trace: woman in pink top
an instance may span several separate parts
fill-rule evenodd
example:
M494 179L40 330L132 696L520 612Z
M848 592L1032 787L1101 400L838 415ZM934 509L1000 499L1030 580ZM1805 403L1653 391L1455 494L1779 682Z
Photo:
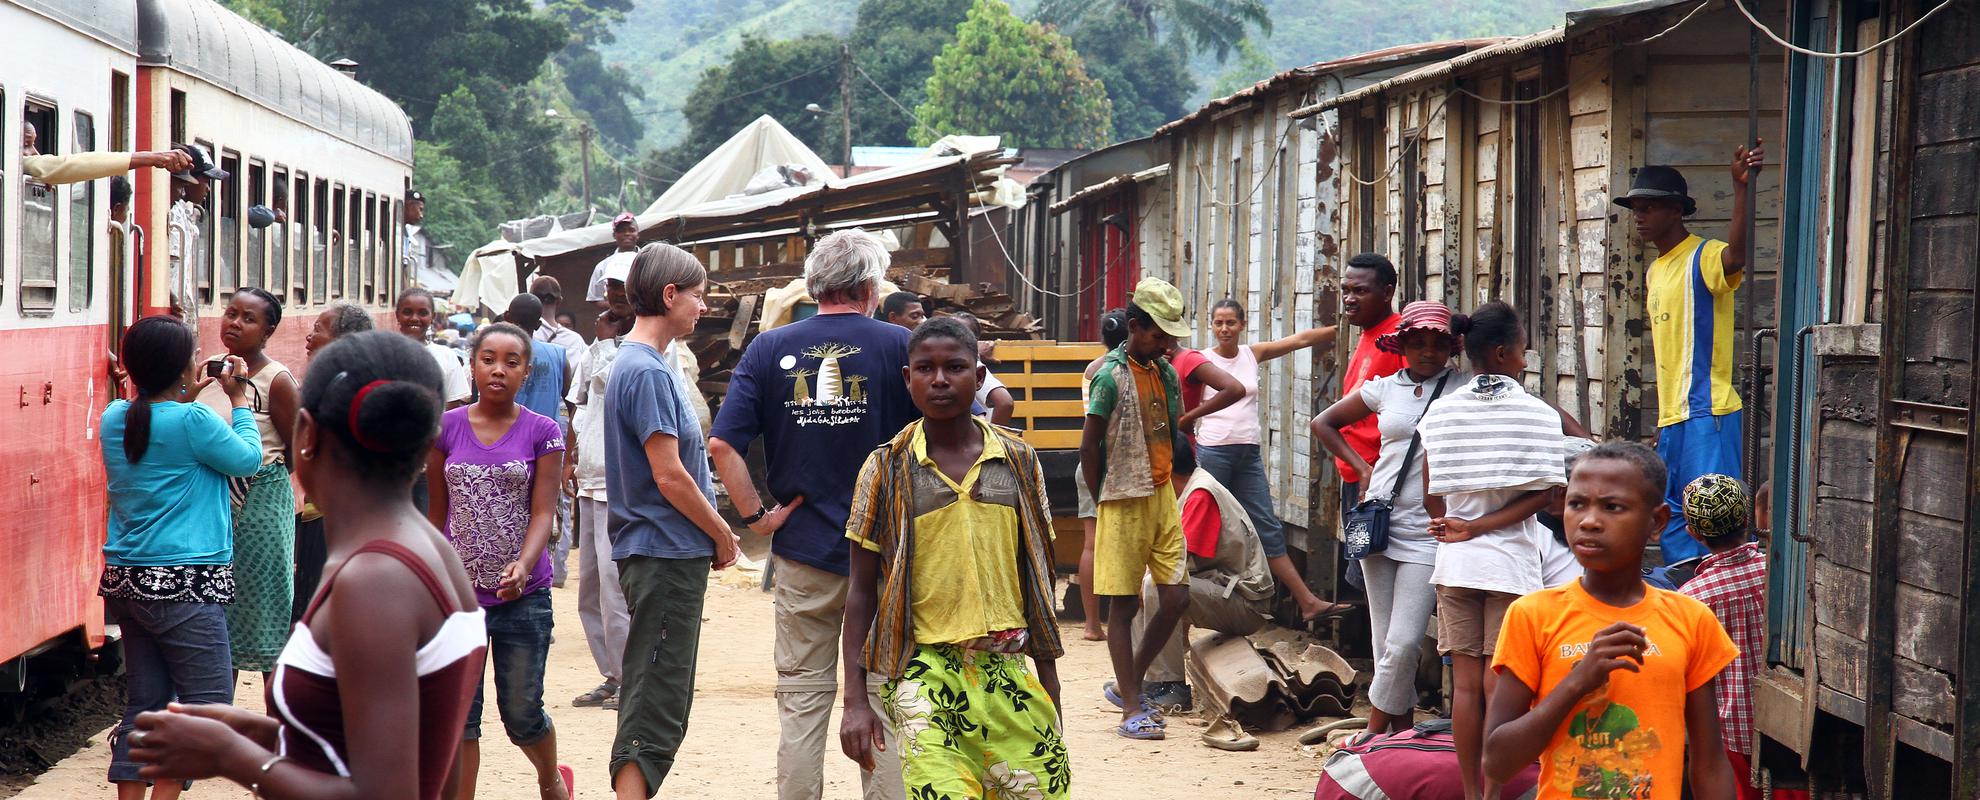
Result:
M1307 586L1288 555L1281 522L1276 515L1260 451L1263 442L1258 402L1259 364L1302 349L1332 344L1338 328L1331 326L1306 330L1277 340L1247 344L1239 343L1246 330L1246 314L1241 304L1227 297L1212 306L1211 330L1216 341L1214 348L1198 351L1207 363L1234 377L1245 392L1237 402L1203 416L1195 431L1198 464L1237 497L1251 518L1275 579L1293 595L1305 620L1341 613L1351 607L1322 600Z

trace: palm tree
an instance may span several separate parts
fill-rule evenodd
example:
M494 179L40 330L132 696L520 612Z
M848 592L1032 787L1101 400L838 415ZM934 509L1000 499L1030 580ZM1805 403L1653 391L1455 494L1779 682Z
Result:
M1262 36L1271 33L1270 14L1264 0L1042 0L1035 13L1036 19L1069 30L1088 14L1113 9L1125 14L1143 26L1151 40L1158 39L1159 27L1166 26L1195 52L1213 52L1221 64L1248 36L1247 28L1256 27Z

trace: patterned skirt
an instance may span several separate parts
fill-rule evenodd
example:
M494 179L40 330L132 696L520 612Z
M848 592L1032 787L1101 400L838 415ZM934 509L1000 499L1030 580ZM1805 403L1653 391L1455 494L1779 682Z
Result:
M1070 796L1071 772L1055 706L1021 654L1001 654L948 645L920 645L901 678L887 683L883 704L899 735L903 774L909 800L1058 800Z
M272 672L288 637L294 590L295 546L295 515L293 493L286 468L279 463L266 465L256 474L242 504L233 510L235 598L225 609L234 668L245 672Z

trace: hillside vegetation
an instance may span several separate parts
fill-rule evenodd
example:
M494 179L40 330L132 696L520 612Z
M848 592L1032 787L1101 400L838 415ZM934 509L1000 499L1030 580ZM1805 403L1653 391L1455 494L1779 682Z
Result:
M1208 54L1194 54L1188 59L1195 83L1189 104L1201 104L1216 90L1246 85L1276 71L1398 44L1467 37L1529 33L1560 24L1564 11L1601 2L1566 0L1480 0L1462 5L1436 0L1264 0L1271 13L1272 31L1220 63ZM644 147L663 148L681 141L689 129L679 110L704 69L723 65L746 33L777 41L819 32L843 37L852 28L859 0L636 0L617 30L617 40L598 48L606 63L623 67L647 95L633 104L645 127ZM1019 0L1010 4L1020 16L1030 16L1037 0ZM802 116L802 104L777 117L789 126ZM1116 101L1134 94L1109 86ZM819 105L831 107L834 97L817 98ZM1137 93L1146 95L1150 87L1134 87Z

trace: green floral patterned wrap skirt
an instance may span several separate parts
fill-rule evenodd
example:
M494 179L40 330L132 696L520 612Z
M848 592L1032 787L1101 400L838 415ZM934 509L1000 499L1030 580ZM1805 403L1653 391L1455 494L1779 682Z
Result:
M1023 655L994 653L948 645L920 645L901 678L886 683L884 705L900 737L903 774L909 800L1054 800L1070 797L1071 773L1056 706L1032 672Z

